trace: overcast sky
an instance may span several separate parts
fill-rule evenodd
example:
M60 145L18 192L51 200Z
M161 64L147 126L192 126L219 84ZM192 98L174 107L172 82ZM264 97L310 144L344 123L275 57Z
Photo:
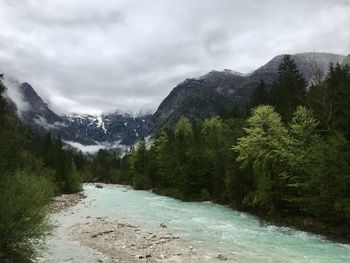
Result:
M350 53L350 0L220 0L44 0L0 0L0 71L15 76L20 80L31 83L40 96L58 113L97 113L118 109L126 111L154 110L175 85L187 78L202 75L213 69L219 70L231 69L243 72L250 72L265 63L277 54L319 51L346 54Z

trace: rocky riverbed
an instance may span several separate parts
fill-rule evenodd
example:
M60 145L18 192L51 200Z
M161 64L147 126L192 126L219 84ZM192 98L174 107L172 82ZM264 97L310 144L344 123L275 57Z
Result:
M148 191L137 191L120 186L87 184L83 186L86 198L65 196L59 198L58 212L51 214L50 218L57 227L52 236L48 237L45 248L38 262L49 263L90 263L103 262L107 263L122 262L214 262L249 262L274 263L278 262L299 263L338 263L349 262L350 249L348 245L333 243L314 235L291 229L274 226L262 226L256 218L248 214L231 210L215 204L196 202L183 202L170 198L156 195Z
M78 241L82 244L109 256L112 262L171 262L203 262L197 253L196 249L191 246L187 246L187 244L177 236L170 234L165 234L150 232L140 228L138 225L133 225L116 220L112 220L105 218L93 218L89 222L82 224L78 224L72 227L69 235L72 240Z
M67 209L77 204L82 200L86 198L86 197L83 192L79 192L81 193L71 194L63 194L54 198L49 206L49 209L50 213L56 213Z
M65 221L70 218L78 216L81 219L72 224L67 228L58 226L59 230L56 235L58 239L64 242L71 242L82 248L90 249L89 253L96 259L88 262L106 262L110 263L119 262L131 263L136 262L164 262L168 263L189 262L208 262L204 255L200 253L194 245L174 234L168 233L166 224L160 223L158 229L149 229L139 225L131 224L121 217L114 218L86 215L83 217L77 215L78 211L75 207L83 207L85 210L95 204L95 199L89 199L82 193L76 194L62 195L55 198L49 208L56 218L61 218ZM122 188L127 190L132 188L128 186L99 184L86 184L97 189L108 188ZM214 262L227 261L226 257L222 255L218 255ZM69 258L70 262L84 262L77 259L73 258ZM39 262L46 262L44 258Z

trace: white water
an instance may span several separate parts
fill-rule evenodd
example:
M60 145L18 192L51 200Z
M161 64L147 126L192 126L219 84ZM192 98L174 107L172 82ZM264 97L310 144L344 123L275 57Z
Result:
M227 256L235 262L254 262L265 263L269 262L328 263L345 263L350 262L350 246L327 241L318 236L295 230L270 226L266 227L261 227L258 220L249 214L239 212L214 204L193 202L189 203L183 202L170 198L156 195L149 192L118 188L108 188L98 189L86 184L85 192L88 196L84 203L77 205L66 212L57 214L53 217L60 224L54 237L48 240L48 250L43 256L42 262L96 262L101 256L94 251L80 246L76 243L67 240L65 236L68 228L75 223L87 221L86 216L97 217L108 217L134 224L138 224L142 227L151 231L164 231L159 228L160 223L165 223L168 227L166 231L174 233L196 247L199 252L205 254L208 262L216 262L215 258L219 253Z

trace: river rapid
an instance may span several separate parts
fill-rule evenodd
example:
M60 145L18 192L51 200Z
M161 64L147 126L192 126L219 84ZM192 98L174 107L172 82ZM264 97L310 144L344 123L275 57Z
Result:
M143 229L155 232L169 232L179 237L190 246L194 246L207 262L217 262L216 256L221 254L228 258L228 262L248 262L271 263L275 262L306 263L343 263L350 262L350 245L331 242L319 236L284 227L266 226L261 226L257 218L248 214L232 210L216 204L199 202L184 202L171 198L157 195L147 191L138 191L130 189L107 186L101 189L97 188L93 185L84 185L84 190L87 197L84 201L69 209L52 215L52 219L58 226L53 236L48 239L46 247L39 262L79 262L83 263L98 262L103 256L95 250L82 246L76 241L72 241L68 239L69 228L78 223L83 223L93 217L105 217L139 225ZM162 222L168 227L164 229L159 227Z

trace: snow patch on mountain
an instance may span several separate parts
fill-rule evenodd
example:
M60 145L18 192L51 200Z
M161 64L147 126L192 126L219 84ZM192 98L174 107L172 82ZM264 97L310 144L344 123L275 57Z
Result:
M94 125L95 127L103 130L104 134L107 134L107 131L104 120L102 115L92 116L94 115L86 115L76 114L73 114L69 115L65 115L65 116L69 122L73 123L77 123L83 124L84 120L88 120L90 123L86 125L89 126ZM109 119L105 119L105 121L110 121Z
M103 130L105 134L107 134L107 130L106 130L104 121L102 120L102 116L100 115L101 116L97 116L96 121L97 119L97 128L102 128L102 130Z

